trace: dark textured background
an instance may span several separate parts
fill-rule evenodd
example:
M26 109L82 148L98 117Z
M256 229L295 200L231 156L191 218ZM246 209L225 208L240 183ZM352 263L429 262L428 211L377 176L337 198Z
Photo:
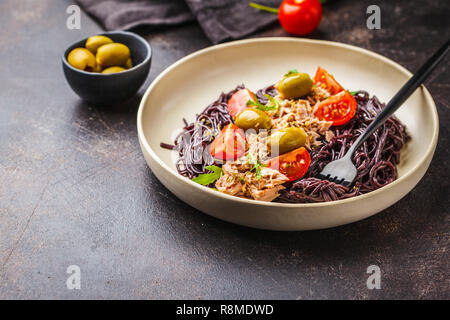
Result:
M143 298L147 299L172 298L284 298L289 299L342 298L372 299L389 298L449 298L449 176L448 171L450 114L448 57L426 83L437 104L440 120L440 135L435 157L425 177L406 197L387 210L371 218L349 225L327 230L304 232L271 232L249 229L222 222L199 212L178 200L156 180L141 155L136 134L136 111L140 96L118 109L105 111L85 104L70 90L63 77L60 60L62 52L71 42L102 31L89 17L83 15L81 31L70 31L65 28L66 10L71 1L43 0L1 0L0 8L0 298ZM323 22L311 37L339 41L370 49L389 57L413 71L449 36L450 3L446 0L396 1L368 1L339 0L325 6ZM140 94L164 68L185 55L210 45L198 26L193 23L185 26L159 30L143 29L136 30L149 40L154 50L153 64L149 78ZM365 8L374 2L382 8L382 29L371 31L365 28ZM383 289L370 291L366 287L366 268L373 263L381 267ZM82 290L66 289L66 268L73 264L81 266ZM275 26L260 32L259 36L285 36L284 31Z

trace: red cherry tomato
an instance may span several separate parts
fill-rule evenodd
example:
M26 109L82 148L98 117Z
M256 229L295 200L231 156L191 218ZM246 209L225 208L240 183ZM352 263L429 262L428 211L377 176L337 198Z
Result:
M244 132L238 127L234 124L229 124L224 127L217 137L215 138L210 146L210 152L213 157L224 161L229 160L236 160L245 154L246 146L246 138Z
M318 104L315 108L314 115L321 120L332 121L334 126L341 125L346 123L352 119L356 112L357 103L354 97L347 91L341 91L341 92L326 99L318 103Z
M311 162L311 158L309 152L303 147L302 147L271 159L267 163L268 167L279 171L288 177L289 181L293 181L301 178L307 172Z
M248 108L247 103L249 100L256 101L255 95L249 90L247 89L241 89L234 93L230 99L227 104L229 114L234 118L242 111Z
M331 74L330 74L324 69L319 66L314 77L314 83L318 86L326 90L332 95L334 95L344 90L344 89L334 78Z
M322 7L319 0L284 0L281 4L278 11L279 22L283 28L288 32L295 35L307 35L316 29L321 21L322 13Z

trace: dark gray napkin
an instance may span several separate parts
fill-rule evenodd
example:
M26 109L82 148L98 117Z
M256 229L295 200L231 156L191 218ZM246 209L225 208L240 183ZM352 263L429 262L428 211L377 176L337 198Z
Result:
M250 34L272 23L278 19L277 15L266 12L263 12L248 6L249 0L185 0L188 4L208 38L214 43L222 42L228 40L241 38ZM278 7L282 1L278 0L254 0L258 3L274 7Z
M257 10L248 6L248 0L76 0L84 9L88 13L96 19L108 30L124 30L143 25L150 26L163 26L181 24L196 19L210 40L215 43L241 38L254 32L272 23L277 20L277 15ZM277 8L282 0L261 0L255 2Z
M194 20L195 18L186 4L184 0L76 0L83 8L87 13L91 15L101 23L106 30L127 30L141 25L154 26L163 26L179 24Z

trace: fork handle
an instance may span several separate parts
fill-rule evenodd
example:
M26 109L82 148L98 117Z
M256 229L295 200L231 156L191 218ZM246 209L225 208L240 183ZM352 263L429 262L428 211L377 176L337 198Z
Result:
M367 128L363 134L355 141L346 154L345 157L351 157L355 150L372 135L374 131L384 123L403 103L424 81L428 77L438 64L445 56L449 50L450 38L443 46L439 48L433 56L425 63L420 68L403 86L398 92L389 102Z

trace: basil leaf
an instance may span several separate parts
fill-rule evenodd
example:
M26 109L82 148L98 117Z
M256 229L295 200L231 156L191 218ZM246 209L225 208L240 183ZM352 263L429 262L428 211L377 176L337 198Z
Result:
M201 174L199 175L191 180L202 185L206 186L214 182L218 179L219 179L222 174L222 170L220 167L213 165L209 166L204 167L209 171L213 171L210 173Z

